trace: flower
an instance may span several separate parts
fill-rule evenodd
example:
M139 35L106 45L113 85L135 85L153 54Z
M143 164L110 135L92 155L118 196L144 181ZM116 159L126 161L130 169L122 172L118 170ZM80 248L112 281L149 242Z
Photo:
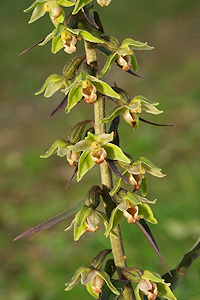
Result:
M98 294L101 293L101 289L104 283L104 281L102 277L97 274L96 270L90 270L81 274L81 283L84 285L90 284L93 291Z
M88 132L87 137L83 140L80 141L74 145L68 148L76 152L81 152L82 150L82 153L80 157L78 165L78 170L77 179L79 182L84 175L87 171L88 171L96 164L100 164L104 162L106 157L113 160L120 160L118 161L129 163L130 161L128 158L122 151L119 147L111 143L110 143L113 139L113 132L109 134L107 134L93 135L92 133Z
M129 48L131 47L126 47L126 49L119 49L117 53L117 62L121 67L122 65L122 70L126 71L130 70L132 66L131 61L132 61L131 56L132 54L133 56L133 51Z
M85 80L81 82L82 86L82 87L81 91L83 96L84 96L84 100L88 103L94 104L93 103L96 101L97 97L97 93L96 95L97 90L95 86L88 80Z
M61 39L64 49L65 52L69 54L71 54L75 52L76 52L77 37L68 30L66 29L64 29L61 34Z
M166 283L162 277L158 274L154 272L151 272L147 270L143 271L135 267L133 268L125 268L122 272L125 277L129 280L133 282L138 283L134 291L135 296L136 300L141 300L143 299L143 295L147 296L147 300L155 300L159 295L159 298L171 300L177 300L175 296L169 287L171 283Z

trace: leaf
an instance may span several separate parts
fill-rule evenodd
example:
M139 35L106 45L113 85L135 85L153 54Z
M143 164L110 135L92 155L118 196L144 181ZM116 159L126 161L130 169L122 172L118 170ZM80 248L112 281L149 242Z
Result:
M101 71L100 75L99 76L100 78L104 75L110 71L112 65L116 58L117 54L115 51L114 53L113 53L109 55L107 60L102 70Z
M143 43L139 41L136 41L132 39L128 38L126 38L122 43L120 47L121 48L126 48L128 46L129 48L129 46L134 50L151 50L155 48L150 46L149 45L148 47L147 42Z
M119 99L120 97L120 95L115 92L108 84L100 80L93 76L90 76L90 79L93 84L99 92L105 95L115 98Z
M93 162L90 152L92 151L84 151L80 157L79 159L78 168L77 181L79 182L86 173L95 165L94 160Z
M158 126L175 126L172 124L160 124L153 122L151 122L140 117L139 116L139 120L141 120L141 121L151 125Z
M160 259L163 265L167 271L170 275L171 277L171 274L166 264L163 259L161 254L156 243L155 244L155 239L153 238L152 240L152 233L151 235L147 232L145 228L141 223L141 221L138 222L134 224L136 224L136 225L141 231L145 236L153 248L156 253Z
M74 205L74 206L59 214L36 226L16 237L13 241L20 239L40 231L45 230L60 223L61 222L71 217L82 207L85 200L83 200L78 203Z
M119 147L113 144L109 143L103 146L105 149L107 153L107 157L112 160L116 160L129 164L130 162L129 158L127 157Z
M19 55L20 56L25 53L27 52L36 46L42 43L45 39L44 37L43 39L42 39L36 43L32 45L26 49L22 51Z
M66 185L65 188L66 190L68 188L70 184L76 173L78 169L78 167L76 166L74 171L71 176L68 180Z
M108 117L101 120L100 119L100 124L109 122L110 121L111 121L116 117L127 109L125 106L119 106L121 107L117 107L112 114Z
M76 3L75 7L72 13L74 15L78 13L80 9L84 8L83 7L93 1L91 0L77 0Z
M129 182L123 175L117 167L116 162L114 160L110 160L108 159L106 160L109 167L113 173L122 179L125 183L129 184Z
M51 117L56 113L66 106L68 102L68 96L66 95L59 105L51 112L50 117Z
M95 19L94 14L93 3L91 3L83 7L83 12L85 16L89 23L95 27L95 28L99 29L99 27L96 22Z
M68 97L68 104L65 110L66 114L68 114L75 105L81 100L83 96L81 90L82 89L81 85L77 85L73 87L70 91Z
M52 44L51 52L54 54L55 54L59 51L64 47L60 36L56 37L53 37Z
M34 9L30 19L28 23L30 23L28 24L32 23L40 18L45 15L46 11L44 9L44 4L42 3L38 3L36 7Z

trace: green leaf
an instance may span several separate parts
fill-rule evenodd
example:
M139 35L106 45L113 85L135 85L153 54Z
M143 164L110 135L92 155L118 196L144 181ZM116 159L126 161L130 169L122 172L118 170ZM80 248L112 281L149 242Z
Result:
M83 95L82 94L81 89L82 89L81 85L77 85L73 87L70 91L68 97L68 104L65 110L66 114L68 114L75 105L81 100Z
M50 82L51 83L55 83L61 80L61 79L63 80L62 76L55 74L51 74L46 80L38 92L35 93L35 95L37 95L43 92L44 92L44 91Z
M40 158L47 158L56 153L57 153L58 156L62 157L66 155L69 150L68 145L69 147L69 142L68 144L65 140L61 139L59 139L54 142L46 153L40 156Z
M143 43L139 41L136 41L132 39L128 38L126 38L122 43L120 47L121 48L126 48L128 46L129 48L129 46L134 50L151 50L155 48L150 46L149 45L148 47L147 42Z
M177 299L173 293L172 292L168 285L160 283L157 283L158 288L159 292L159 296L165 299L172 300L177 300Z
M28 24L32 23L40 18L45 15L46 11L44 9L44 4L42 3L38 3L36 7L34 9L30 19L28 23L30 23Z
M107 153L107 156L109 159L116 160L129 164L130 162L130 160L123 152L119 147L113 144L109 143L103 146L105 149Z
M81 266L76 272L72 279L67 283L64 285L68 286L65 288L65 291L69 291L70 290L77 284L81 277L81 274L85 272L87 272L91 270L89 267Z
M97 77L90 76L89 78L92 83L96 88L99 92L110 97L111 97L115 98L120 99L120 95L113 90L108 84L96 78Z
M75 217L74 232L74 240L77 241L86 230L86 225L85 221L87 217L91 212L92 214L93 209L88 207L89 206L84 205L80 211L79 210Z
M141 204L137 207L139 207L139 216L141 216L141 218L142 218L153 224L157 224L157 220L154 218L153 213L149 205L145 203L144 203L142 204Z
M112 283L110 278L108 274L105 271L101 270L96 270L96 273L104 280L108 287L114 294L119 295L120 295L120 293Z
M77 0L76 3L75 7L72 13L74 15L78 13L80 9L84 8L83 7L93 1L91 0Z
M64 47L60 36L56 37L53 37L51 50L53 54L55 54Z
M93 162L90 152L92 151L87 151L83 152L79 159L78 168L77 181L79 182L86 173L95 165L94 160Z
M113 120L113 119L126 110L126 107L124 106L119 106L121 107L117 107L114 111L109 117L105 118L100 121L101 125L103 123L106 123Z
M107 60L99 76L100 78L104 75L110 71L112 64L115 60L117 55L116 51L115 53L113 53L109 55Z
M123 215L122 211L120 211L117 207L115 208L114 208L111 214L108 226L104 234L107 238L113 229L114 231L114 229L119 223Z

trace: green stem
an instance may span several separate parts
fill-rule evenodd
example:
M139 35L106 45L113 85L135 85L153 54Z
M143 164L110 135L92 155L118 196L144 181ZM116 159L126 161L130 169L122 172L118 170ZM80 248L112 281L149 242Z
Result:
M119 277L121 278L121 271L127 266L126 261L120 229L119 225L115 230L117 237L110 235L110 239L112 251L115 263ZM112 188L112 176L109 168L106 162L105 162L100 165L101 176L101 180L105 197L104 198L105 205L108 216L112 210L114 205L109 196L108 197L108 193ZM99 121L105 117L105 101L103 97L99 96L97 100L95 101L94 106L95 131L96 134L101 134L106 133L105 124L100 124ZM93 44L89 42L85 41L85 49L86 53L87 63L90 67L94 76L98 77L97 63L96 50ZM133 289L131 283L127 284L123 292L124 300L135 300Z

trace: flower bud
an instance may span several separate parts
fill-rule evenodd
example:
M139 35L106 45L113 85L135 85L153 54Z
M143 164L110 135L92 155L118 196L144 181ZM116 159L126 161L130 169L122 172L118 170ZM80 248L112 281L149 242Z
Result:
M58 5L54 5L51 11L53 17L55 18L59 17L62 13L62 10L60 6Z

